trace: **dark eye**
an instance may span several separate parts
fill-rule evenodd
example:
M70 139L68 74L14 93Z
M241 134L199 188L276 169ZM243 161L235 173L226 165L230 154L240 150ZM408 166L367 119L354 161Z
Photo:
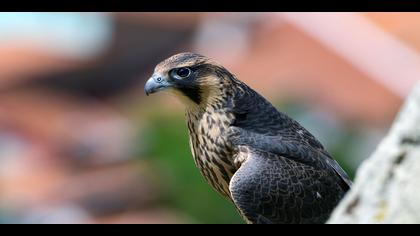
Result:
M181 78L185 78L189 76L191 74L191 70L188 68L180 68L176 70L176 75Z

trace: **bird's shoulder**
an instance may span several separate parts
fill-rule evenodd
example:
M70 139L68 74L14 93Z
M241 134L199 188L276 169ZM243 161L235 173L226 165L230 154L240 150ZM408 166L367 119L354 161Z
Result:
M250 132L269 136L282 138L282 140L297 143L301 142L314 148L315 149L324 150L323 145L306 129L295 120L284 113L279 111L266 99L255 91L244 84L243 84L228 103L230 110L234 116L234 120L231 125L233 127L237 127Z
M228 139L234 147L243 146L247 146L254 149L279 155L288 159L324 170L334 172L343 180L342 187L348 189L351 185L351 180L345 172L326 150L320 142L307 130L296 121L285 114L280 112L267 100L249 87L244 85L239 93L238 91L230 102L230 109L235 118L227 132Z

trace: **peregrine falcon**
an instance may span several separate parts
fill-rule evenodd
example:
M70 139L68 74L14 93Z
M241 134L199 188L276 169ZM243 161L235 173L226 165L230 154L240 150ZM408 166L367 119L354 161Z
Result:
M145 91L147 95L164 90L173 93L185 103L190 147L194 161L200 172L213 188L232 202L247 223L325 223L334 208L350 188L352 183L347 174L329 154L318 140L296 121L276 109L270 102L237 78L219 63L207 57L193 53L180 53L163 61L156 66L153 75L145 84Z

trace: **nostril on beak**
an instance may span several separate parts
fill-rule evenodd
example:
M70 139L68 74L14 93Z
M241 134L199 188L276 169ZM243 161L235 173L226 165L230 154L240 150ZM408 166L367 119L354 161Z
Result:
M152 76L152 77L148 79L144 87L144 90L147 96L158 91L163 89L169 86L170 85L166 83L164 78L160 76Z

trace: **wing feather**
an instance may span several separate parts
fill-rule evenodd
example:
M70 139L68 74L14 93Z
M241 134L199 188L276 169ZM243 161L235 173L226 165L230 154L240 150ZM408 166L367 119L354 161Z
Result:
M231 179L230 186L231 195L234 203L248 223L324 223L328 218L332 210L343 195L345 193L330 173L271 153L244 147L241 154L247 156L246 160Z

